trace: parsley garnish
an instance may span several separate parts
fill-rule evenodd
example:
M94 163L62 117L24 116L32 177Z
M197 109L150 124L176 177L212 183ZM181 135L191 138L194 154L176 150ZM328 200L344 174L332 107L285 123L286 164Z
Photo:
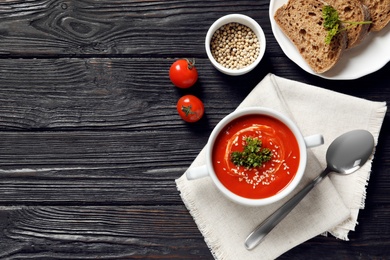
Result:
M333 37L339 33L340 32L357 25L362 24L369 24L373 22L371 21L363 21L359 22L345 21L341 21L339 18L338 12L333 7L329 5L325 5L323 8L322 13L324 21L323 25L326 30L328 30L328 33L325 39L325 44L330 44ZM341 27L342 22L343 23L351 24L350 25L349 27Z
M262 148L262 141L257 138L247 137L245 140L244 150L242 152L238 151L231 152L231 161L237 166L243 166L249 168L260 167L266 162L270 160L272 156L271 150L267 148Z

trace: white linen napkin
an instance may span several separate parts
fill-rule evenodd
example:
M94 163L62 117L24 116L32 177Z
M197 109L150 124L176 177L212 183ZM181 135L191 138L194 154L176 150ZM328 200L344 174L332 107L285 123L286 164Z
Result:
M268 234L263 242L253 250L249 251L244 247L244 240L254 228L292 196L272 205L261 207L249 207L236 204L223 196L214 185L209 177L197 180L187 181L185 174L176 180L177 187L184 203L189 211L203 236L215 259L274 259L290 249L311 238L328 231L336 237L341 239L348 240L348 232L354 229L360 209L364 207L365 194L371 169L372 155L368 162L359 170L352 175L344 176L332 175L314 188L286 218ZM385 102L375 102L346 95L268 74L252 91L237 109L253 106L261 106L273 108L289 116L298 126L304 136L320 133L324 136L325 144L319 147L308 149L308 162L304 176L298 187L297 191L314 178L326 167L325 153L330 143L338 136L350 130L357 129L365 129L372 132L376 143L387 108ZM199 154L190 167L205 165L205 148Z

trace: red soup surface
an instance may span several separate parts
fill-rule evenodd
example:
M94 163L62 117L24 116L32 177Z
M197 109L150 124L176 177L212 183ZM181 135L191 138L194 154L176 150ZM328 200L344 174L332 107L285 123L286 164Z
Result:
M285 124L278 120L269 116L259 115L247 115L234 120L225 127L220 133L216 139L213 150L213 166L217 176L223 185L228 189L237 195L247 198L254 199L264 198L272 196L284 189L291 181L296 174L299 164L299 149L298 144L292 132ZM262 141L262 147L271 149L272 155L271 159L259 167L249 168L242 166L236 166L231 161L231 153L235 151L242 151L247 137L257 138Z

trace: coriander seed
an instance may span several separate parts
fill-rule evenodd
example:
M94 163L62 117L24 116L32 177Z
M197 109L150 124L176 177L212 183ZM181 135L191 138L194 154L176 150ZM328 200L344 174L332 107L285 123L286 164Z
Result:
M241 69L253 63L260 53L260 43L255 33L248 26L233 22L224 25L217 29L211 38L210 49L214 59L224 67L235 70Z

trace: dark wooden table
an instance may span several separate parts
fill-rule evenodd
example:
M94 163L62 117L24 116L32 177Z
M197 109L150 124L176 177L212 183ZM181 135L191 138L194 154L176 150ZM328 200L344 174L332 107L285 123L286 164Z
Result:
M370 75L352 81L330 81L306 73L286 57L273 37L268 16L269 1L210 1L40 0L0 1L0 259L108 259L141 258L185 259L192 258L211 259L212 256L194 222L181 200L174 180L180 177L206 143L209 134L218 121L234 109L269 71L280 76L374 101L390 101L390 64ZM280 259L384 259L390 257L390 112L387 112L376 152L365 208L360 214L356 231L351 233L349 243L330 237L316 237L284 254ZM205 54L204 39L208 28L214 20L228 13L241 13L252 17L264 28L268 44L264 59L258 67L248 75L237 77L223 75L214 69ZM174 60L183 57L196 59L199 75L199 82L188 91L181 91L172 85L168 76L169 67ZM206 108L206 116L197 124L187 124L178 117L175 106L178 98L185 93L195 94L203 100Z

